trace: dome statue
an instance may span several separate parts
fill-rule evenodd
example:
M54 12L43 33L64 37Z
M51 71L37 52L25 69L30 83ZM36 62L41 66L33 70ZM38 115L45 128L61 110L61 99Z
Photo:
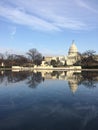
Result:
M74 42L75 41L73 41L71 46L70 46L68 54L70 55L74 55L77 54L78 50Z

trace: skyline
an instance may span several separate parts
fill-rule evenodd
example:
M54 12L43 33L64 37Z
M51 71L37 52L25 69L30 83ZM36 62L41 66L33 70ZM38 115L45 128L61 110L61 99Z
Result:
M98 8L98 1L96 0L60 0L62 1L56 0L27 0L22 0L24 1L19 0L15 1L7 0L0 0L0 52L3 52L8 51L12 53L23 53L27 52L30 48L35 48L44 55L64 55L68 53L68 50L71 45L73 39L75 42L79 52L83 52L87 50L94 50L98 55Z

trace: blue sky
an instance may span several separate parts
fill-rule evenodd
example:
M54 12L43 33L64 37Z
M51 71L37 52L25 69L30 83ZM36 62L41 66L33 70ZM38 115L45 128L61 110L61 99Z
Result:
M23 53L27 52L30 48L35 48L44 55L66 55L70 46L72 42L72 40L75 40L76 45L79 51L79 52L83 52L87 50L95 50L97 54L98 52L98 0L0 0L0 51L3 52L7 51L11 53Z

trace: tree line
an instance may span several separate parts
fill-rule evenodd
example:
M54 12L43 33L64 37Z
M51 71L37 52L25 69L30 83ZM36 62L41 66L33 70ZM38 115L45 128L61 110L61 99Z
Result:
M1 53L0 54L0 63L1 67L7 67L18 66L22 66L27 67L25 66L32 67L35 65L39 65L43 62L41 61L44 60L44 56L42 56L42 55L37 49L33 48L27 51L25 55L11 54L7 52L5 54ZM98 68L98 56L94 53L97 53L93 50L88 50L82 53L78 53L77 57L79 57L77 61L74 65L78 65L83 67L81 68ZM59 58L56 60L54 60L54 59L50 61L50 63L47 62L46 64L51 65L54 67L62 67L67 66L66 61L65 62L63 65L62 63L59 59Z
M0 64L3 68L3 66L9 67L14 66L29 66L40 65L43 59L43 58L42 54L36 49L35 48L28 50L28 52L27 53L23 55L15 54L11 54L7 52L5 54L1 53L0 54Z
M96 55L96 51L92 50L88 50L82 53L83 54L80 53L78 54L80 57L79 61L78 59L77 62L73 65L79 65L83 67L81 68L94 68L94 69L98 68L98 55Z

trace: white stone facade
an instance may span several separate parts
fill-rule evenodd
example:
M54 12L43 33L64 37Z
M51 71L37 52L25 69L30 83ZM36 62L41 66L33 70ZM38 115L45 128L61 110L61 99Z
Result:
M60 62L64 65L66 62L66 65L72 65L77 62L78 58L79 60L78 50L74 42L75 41L73 41L69 49L68 54L67 56L61 56L51 57L51 60L56 60L56 62L58 58ZM49 61L50 63L50 58ZM47 58L46 57L46 59L47 59Z

